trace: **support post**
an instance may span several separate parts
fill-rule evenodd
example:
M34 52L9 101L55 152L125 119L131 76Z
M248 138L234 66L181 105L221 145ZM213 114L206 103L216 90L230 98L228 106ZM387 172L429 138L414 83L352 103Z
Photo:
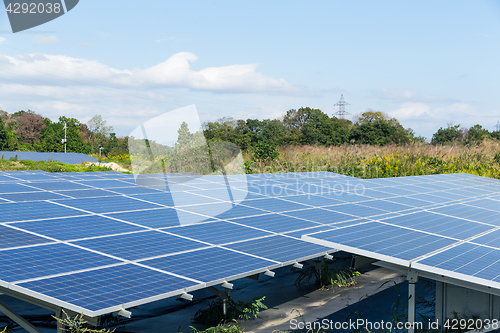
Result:
M416 331L415 327L416 319L416 284L418 281L418 272L409 268L407 275L407 279L409 284L409 288L408 311L408 323L412 325L408 330L408 333L415 333Z
M4 314L18 324L28 332L31 333L43 333L39 330L29 322L12 310L7 306L1 302L0 303L0 312L4 313Z
M57 333L64 333L64 325L58 321L57 322ZM59 319L63 319L62 316L62 308L58 308L55 313L55 317Z

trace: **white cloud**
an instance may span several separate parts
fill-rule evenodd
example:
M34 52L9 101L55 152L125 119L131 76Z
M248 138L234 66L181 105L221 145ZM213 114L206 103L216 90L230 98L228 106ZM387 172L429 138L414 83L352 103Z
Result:
M97 61L58 55L31 54L16 56L0 55L0 70L6 70L8 78L24 83L29 79L41 79L46 80L49 75L54 83L69 85L89 84L110 86L114 87L155 88L173 87L216 92L237 92L250 93L254 92L291 94L298 92L299 88L280 78L275 78L256 72L257 64L221 66L223 67L210 67L197 71L193 70L190 64L198 59L193 53L185 52L180 52L161 63L146 69L123 70L112 68Z
M5 42L6 44L7 39L3 37L0 37L0 45L4 44Z
M82 42L78 43L78 46L83 48L87 48L91 46L90 45L88 42Z
M183 52L174 55L158 65L144 69L117 69L97 61L60 55L30 54L11 56L0 54L0 98L3 108L10 113L29 108L55 121L62 115L76 118L84 122L99 113L121 135L126 135L139 124L160 114L195 103L204 121L230 115L236 118L264 118L280 116L286 110L290 100L297 97L303 88L293 85L282 79L276 78L257 72L257 65L232 65L194 70L190 64L198 58L192 53Z
M51 44L59 42L59 39L55 36L45 36L37 35L32 38L32 42L36 44L40 44L43 45L47 44Z

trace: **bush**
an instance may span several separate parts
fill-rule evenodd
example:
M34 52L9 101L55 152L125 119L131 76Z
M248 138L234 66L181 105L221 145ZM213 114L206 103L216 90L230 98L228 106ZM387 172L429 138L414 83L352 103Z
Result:
M279 157L279 153L276 149L276 146L272 145L270 145L262 141L259 141L255 146L255 151L254 155L257 160L263 161L267 159L272 160L273 160Z
M226 304L227 306L227 313L225 318L222 311L223 301L221 298L209 303L208 308L199 310L195 314L193 321L202 324L217 324L223 320L244 319L249 319L256 318L261 309L267 309L267 306L262 303L266 296L259 297L261 298L256 297L251 302L237 301L237 302L232 299L228 299Z

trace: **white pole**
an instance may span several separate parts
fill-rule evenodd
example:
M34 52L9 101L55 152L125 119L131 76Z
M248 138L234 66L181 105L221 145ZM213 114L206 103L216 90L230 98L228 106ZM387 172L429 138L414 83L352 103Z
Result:
M65 137L64 141L65 145L65 154L67 151L67 125L65 121L64 131L65 129Z

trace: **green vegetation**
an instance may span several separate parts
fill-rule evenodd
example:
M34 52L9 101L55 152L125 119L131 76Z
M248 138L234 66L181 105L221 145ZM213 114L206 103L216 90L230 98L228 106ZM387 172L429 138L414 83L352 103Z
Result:
M111 126L106 126L106 122L100 115L96 115L85 124L74 118L69 118L61 115L56 123L30 110L26 111L23 110L10 114L0 109L0 150L19 151L58 152L64 152L65 124L66 126L67 151L88 154L99 152L99 147L103 147L102 153L115 155L128 153L128 147L127 138L117 138Z
M21 160L17 160L17 158L13 158L6 160L0 157L0 171L8 171L31 170L40 170L48 172L82 172L105 171L111 171L111 169L107 167L99 166L92 164L77 164L75 165L52 161L43 161Z
M54 316L53 317L57 322L63 325L63 330L72 333L111 333L116 330L98 329L94 328L90 328L87 323L83 318L83 314L79 314L74 317L70 317L64 310L62 310L63 314L63 318L58 318Z
M240 301L235 301L232 299L227 299L226 303L227 309L226 317L222 311L223 301L220 299L210 302L207 308L197 311L193 321L196 323L212 325L227 320L235 320L237 319L244 320L256 318L259 313L262 309L267 309L267 306L263 302L265 296L257 297L248 302Z

